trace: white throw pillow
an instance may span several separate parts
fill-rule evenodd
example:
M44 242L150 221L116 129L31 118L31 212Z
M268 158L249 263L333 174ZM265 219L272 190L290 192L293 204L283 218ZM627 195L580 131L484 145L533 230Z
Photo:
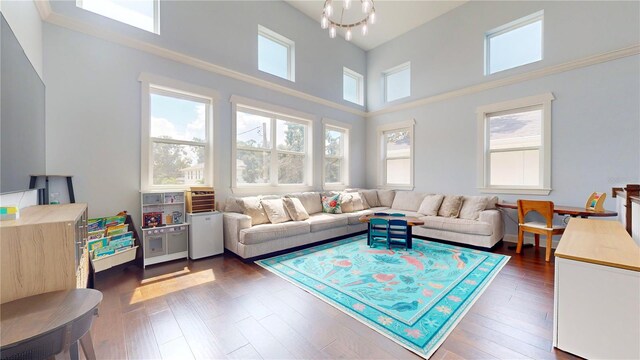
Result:
M302 221L308 219L309 215L303 205L299 198L283 198L284 206L292 220L297 221Z
M261 203L260 198L256 197L245 197L238 203L242 208L242 212L246 215L250 216L252 221L252 226L262 224L269 223L269 219Z
M342 213L347 213L364 210L363 202L359 192L346 192L341 194L340 195L341 209Z
M271 199L269 200L261 200L261 203L266 213L268 218L271 223L276 224L286 222L292 220L285 208L284 203L282 199Z
M484 211L489 202L489 198L485 196L464 196L463 201L462 207L459 214L459 218L464 219L474 220L478 220L480 212Z
M418 214L419 213L430 216L437 216L440 207L444 199L444 195L438 194L429 194L431 195L426 195L421 204L418 210Z
M463 200L463 196L456 196L446 195L438 211L438 216L455 218L459 215Z
M360 197L362 200L363 206L363 210L368 209L371 207L368 203L366 198L362 192L359 192ZM376 195L377 197L377 194Z
M316 192L305 192L301 193L296 193L287 195L284 197L291 198L297 198L300 200L308 214L313 214L323 212L322 208L321 197L320 193Z

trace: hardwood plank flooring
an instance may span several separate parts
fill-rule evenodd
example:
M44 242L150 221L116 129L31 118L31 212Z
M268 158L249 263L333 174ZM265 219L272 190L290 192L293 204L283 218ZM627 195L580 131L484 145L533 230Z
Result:
M98 273L95 286L105 294L92 330L96 354L99 359L204 359L219 358L242 359L310 359L325 358L364 359L415 359L419 357L361 323L297 287L254 264L244 263L234 255L226 254L197 261L177 261L151 267L144 271L136 267ZM544 249L527 249L520 255L502 245L494 251L513 257L432 357L437 360L480 359L567 359L576 357L552 348L553 295L554 264L544 262Z

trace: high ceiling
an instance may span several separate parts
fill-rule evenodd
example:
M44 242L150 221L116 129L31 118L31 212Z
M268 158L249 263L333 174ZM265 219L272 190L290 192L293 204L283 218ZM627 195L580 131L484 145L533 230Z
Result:
M453 1L436 1L424 0L420 1L374 0L376 11L376 24L369 27L369 34L363 37L359 31L354 32L352 42L359 47L366 51L370 50L443 14L463 4L469 0ZM287 2L319 23L321 18L324 0L287 0ZM353 5L346 15L354 16L361 14L358 5L359 1L354 0ZM335 6L341 8L343 1L339 0L334 0Z

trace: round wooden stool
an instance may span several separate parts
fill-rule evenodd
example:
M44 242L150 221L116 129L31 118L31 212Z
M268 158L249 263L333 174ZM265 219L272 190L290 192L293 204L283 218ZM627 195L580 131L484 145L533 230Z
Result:
M40 294L8 302L0 306L0 359L44 359L51 358L68 348L71 359L75 360L79 358L78 348L79 341L87 359L92 360L96 358L91 338L90 329L93 321L93 317L97 315L98 307L102 299L102 292L91 289L73 289Z

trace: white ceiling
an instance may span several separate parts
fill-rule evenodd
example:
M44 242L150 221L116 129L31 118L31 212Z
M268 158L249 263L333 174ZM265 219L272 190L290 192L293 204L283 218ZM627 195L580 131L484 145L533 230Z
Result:
M468 0L437 1L425 0L404 1L396 0L374 0L376 11L376 24L369 26L369 35L362 36L359 29L353 33L352 43L366 51L370 50L435 18L467 2ZM324 0L287 0L287 2L319 23L321 18ZM349 15L361 14L358 0L353 0ZM341 9L343 1L339 0L334 0L335 8Z

